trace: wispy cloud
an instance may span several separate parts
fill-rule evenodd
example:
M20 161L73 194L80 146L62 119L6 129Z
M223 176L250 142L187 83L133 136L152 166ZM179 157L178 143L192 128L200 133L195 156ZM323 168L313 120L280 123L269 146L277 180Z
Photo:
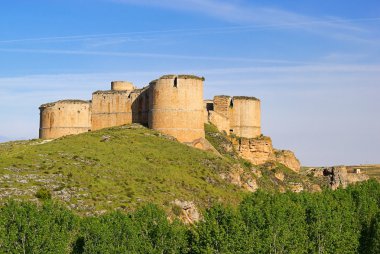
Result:
M366 28L360 24L370 22L375 23L380 22L380 17L367 18L345 19L337 17L311 17L283 10L270 8L248 6L240 1L201 0L185 0L181 1L173 0L154 1L146 0L103 0L122 3L144 5L160 7L185 11L195 11L233 22L232 26L177 29L134 31L118 33L54 36L31 38L24 38L6 39L0 40L0 45L10 45L26 43L51 43L74 42L83 42L93 47L134 42L150 42L164 37L177 36L191 36L221 34L240 33L246 33L278 29L296 29L310 32L311 33L325 35L338 39L347 41L377 45L380 41Z
M362 37L365 35L370 37L371 35L368 29L362 26L357 23L372 22L380 22L380 17L355 19L345 19L338 17L312 17L285 10L254 5L248 1L240 0L234 0L230 1L222 0L162 0L158 1L152 0L104 0L120 3L149 6L186 11L196 12L200 13L237 24L252 25L259 25L266 29L275 28L300 29L311 33L323 35L338 39L354 41L357 39L360 43L372 41Z
M80 55L89 55L102 56L125 57L152 58L176 59L189 60L197 60L220 61L226 61L245 62L268 63L289 64L302 63L304 62L286 60L268 59L242 58L244 57L223 57L188 55L163 54L155 53L123 52L100 51L78 50L70 50L48 49L33 49L11 48L0 48L0 52L28 53L35 54L47 54Z

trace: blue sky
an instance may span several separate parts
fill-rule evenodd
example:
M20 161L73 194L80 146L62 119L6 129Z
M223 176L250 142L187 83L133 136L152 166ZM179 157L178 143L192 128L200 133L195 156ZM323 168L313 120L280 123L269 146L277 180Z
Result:
M205 95L209 99L218 94L258 96L262 101L262 122L264 134L271 136L276 147L294 150L304 165L322 165L380 163L380 2L373 0L294 1L202 0L80 0L18 1L2 1L0 12L0 129L0 141L17 139L34 138L38 136L39 115L38 106L43 103L65 98L90 99L93 90L108 89L110 80L130 80L140 87L165 73L188 73L206 76Z

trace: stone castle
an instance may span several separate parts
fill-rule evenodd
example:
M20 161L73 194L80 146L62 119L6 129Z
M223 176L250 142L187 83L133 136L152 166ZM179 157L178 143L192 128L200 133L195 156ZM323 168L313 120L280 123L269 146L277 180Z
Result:
M164 134L172 136L179 141L200 149L216 151L205 139L204 123L211 123L217 127L220 132L224 132L228 135L230 143L226 145L226 149L232 149L241 157L256 165L272 162L278 162L297 172L300 170L300 163L292 151L284 150L278 150L273 147L271 139L262 135L261 130L261 119L260 100L254 97L238 96L233 97L224 95L215 96L213 100L203 100L203 86L204 78L191 75L166 75L149 83L149 85L140 89L136 88L132 83L125 81L111 81L111 90L93 92L91 101L75 100L64 100L40 105L40 121L39 138L44 139L54 139L69 135L73 135L105 128L135 123L141 124ZM338 171L339 178L346 179L344 171ZM322 174L320 169L317 173Z
M203 86L204 78L191 75L165 75L153 81L146 87L139 89L129 82L123 81L115 81L111 83L111 90L93 92L91 101L73 100L64 100L40 105L40 123L39 138L44 139L55 139L63 136L98 130L104 128L134 123L138 123L163 133L174 137L181 142L191 144L198 148L203 148L205 135L204 128L204 123L212 123L221 131L244 138L254 138L261 135L260 100L253 97L239 96L235 97L225 96L215 96L213 100L203 100Z

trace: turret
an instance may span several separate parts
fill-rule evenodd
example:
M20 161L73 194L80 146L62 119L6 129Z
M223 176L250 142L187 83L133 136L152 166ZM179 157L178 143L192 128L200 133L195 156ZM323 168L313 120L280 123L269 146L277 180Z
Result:
M250 138L254 138L261 135L261 121L260 100L254 97L239 96L235 96L232 100L232 113L230 127L230 134L234 134L240 137Z
M42 139L53 139L68 135L81 133L91 131L91 104L89 101L75 100L62 100L56 102L44 104L40 106L40 122L39 137Z
M191 75L166 75L150 83L149 91L150 105L149 119L148 124L150 128L154 129L166 134L173 136L181 142L192 142L197 139L204 138L204 125L203 92L203 78Z

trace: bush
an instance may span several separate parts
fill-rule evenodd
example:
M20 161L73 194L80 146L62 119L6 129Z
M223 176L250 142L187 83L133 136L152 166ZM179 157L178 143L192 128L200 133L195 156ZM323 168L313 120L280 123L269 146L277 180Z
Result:
M50 200L52 196L51 192L49 192L51 191L45 188L42 188L38 190L35 195L38 199L45 200Z

